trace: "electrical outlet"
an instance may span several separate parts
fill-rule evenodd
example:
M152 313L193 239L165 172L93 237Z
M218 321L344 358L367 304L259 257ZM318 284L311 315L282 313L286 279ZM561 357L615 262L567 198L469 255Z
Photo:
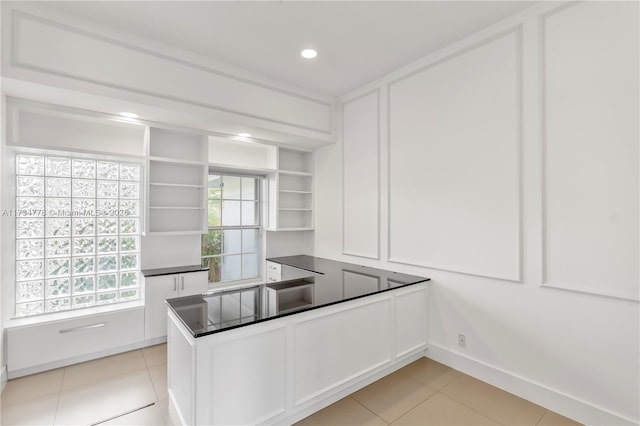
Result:
M458 335L458 343L459 347L465 348L466 346L466 337L464 334L460 333Z

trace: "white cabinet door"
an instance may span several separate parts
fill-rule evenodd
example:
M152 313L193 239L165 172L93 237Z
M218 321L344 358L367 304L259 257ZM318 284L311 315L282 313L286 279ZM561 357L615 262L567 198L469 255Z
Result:
M167 308L165 303L165 299L178 297L179 277L176 273L172 275L166 275L150 277L145 278L145 339L151 339L166 336L167 332Z
M208 289L208 276L207 271L201 271L191 273L164 275L160 276L148 277L145 280L145 339L151 339L167 336L167 308L165 302L166 299L184 296L206 293Z
M203 271L199 272L195 272L183 274L180 274L178 278L179 280L179 296L185 296L206 293L208 289L208 276L207 271Z

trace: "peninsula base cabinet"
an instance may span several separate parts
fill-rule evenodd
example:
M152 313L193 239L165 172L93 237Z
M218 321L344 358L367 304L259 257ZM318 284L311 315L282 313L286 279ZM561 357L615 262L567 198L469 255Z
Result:
M168 387L171 403L183 425L268 424L291 424L423 356L427 348L428 334L428 288L425 282L337 304L195 338L173 312L169 309L168 352Z
M206 293L208 289L208 276L207 271L185 273L164 275L145 277L145 340L161 338L167 336L167 308L164 300L172 298Z

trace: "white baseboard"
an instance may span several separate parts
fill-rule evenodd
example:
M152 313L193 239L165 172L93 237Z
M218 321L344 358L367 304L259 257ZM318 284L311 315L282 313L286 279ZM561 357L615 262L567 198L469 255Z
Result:
M548 409L584 424L593 425L634 425L638 424L631 419L618 415L607 410L530 380L493 366L471 358L459 352L451 350L430 342L427 357L474 377Z
M6 385L8 379L7 376L7 370L6 366L2 366L2 368L0 374L0 393L3 391Z
M3 374L3 378L7 377L11 379L24 376L38 373L79 363L117 354L163 343L167 341L166 337L155 338L143 341L132 344L104 350L48 363L26 368L10 371L6 375L6 367L4 367Z

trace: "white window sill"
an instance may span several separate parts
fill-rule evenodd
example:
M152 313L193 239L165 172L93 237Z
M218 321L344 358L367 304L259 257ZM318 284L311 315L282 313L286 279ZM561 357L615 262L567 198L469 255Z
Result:
M141 307L145 306L144 298L142 299L133 301L92 307L39 315L27 317L13 318L8 321L5 325L6 328L24 326L76 318L105 313Z

